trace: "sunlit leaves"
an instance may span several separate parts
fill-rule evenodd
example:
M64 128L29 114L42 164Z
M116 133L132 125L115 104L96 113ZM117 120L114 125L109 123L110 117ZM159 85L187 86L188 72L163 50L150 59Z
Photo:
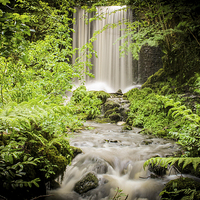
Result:
M10 3L10 1L8 0L0 0L0 3L4 5L7 5L5 4Z

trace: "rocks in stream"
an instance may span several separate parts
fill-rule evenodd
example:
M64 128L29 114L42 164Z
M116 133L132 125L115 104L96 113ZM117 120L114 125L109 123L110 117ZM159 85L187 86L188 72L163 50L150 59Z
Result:
M93 173L89 172L89 173L85 175L82 179L75 184L74 191L80 194L86 193L88 191L97 187L98 187L98 180L97 176Z
M120 90L115 93L111 94L111 97L107 99L103 106L104 118L109 118L111 121L112 122L116 123L120 121L126 121L126 120L128 116L129 107L130 105L128 100L124 99L123 98L123 94Z
M151 173L152 171L151 178L155 178L164 176L166 173L167 169L165 167L161 167L158 163L158 165L154 165L150 163L148 169Z

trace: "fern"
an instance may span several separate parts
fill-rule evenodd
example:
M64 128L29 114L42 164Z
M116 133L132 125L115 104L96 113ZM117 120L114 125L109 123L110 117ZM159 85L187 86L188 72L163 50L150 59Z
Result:
M144 168L148 166L149 164L156 165L160 165L161 167L165 167L166 169L169 165L171 166L175 164L177 161L179 167L182 163L182 169L183 169L188 165L191 163L192 163L194 169L196 170L198 165L200 164L200 157L184 157L186 158L178 157L171 157L165 158L157 157L155 158L151 158L146 161L143 166Z

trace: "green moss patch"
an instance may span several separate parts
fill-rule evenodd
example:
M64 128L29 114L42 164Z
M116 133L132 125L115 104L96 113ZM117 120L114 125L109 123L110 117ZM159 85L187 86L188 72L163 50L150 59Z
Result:
M162 200L167 200L165 199L172 200L196 200L200 199L200 183L190 178L185 178L181 177L181 178L174 180L172 180L166 184L165 188L163 190L160 194Z

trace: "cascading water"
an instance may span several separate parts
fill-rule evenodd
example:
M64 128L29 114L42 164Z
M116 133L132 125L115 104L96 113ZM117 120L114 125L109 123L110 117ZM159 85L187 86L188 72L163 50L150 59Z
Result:
M67 167L60 189L54 190L49 192L50 197L45 199L50 200L108 200L116 194L115 190L118 186L128 196L127 200L156 200L160 199L159 194L163 188L165 183L172 179L179 177L175 175L166 175L162 177L150 178L150 171L142 169L144 161L154 156L167 156L178 150L179 147L174 142L157 138L151 138L151 136L138 134L139 129L135 128L134 130L126 131L122 131L122 127L115 124L99 124L92 122L88 122L90 126L96 128L93 130L84 130L80 133L75 133L73 137L69 140L71 145L82 149L83 153L78 155L73 161L71 166ZM95 173L98 179L99 186L81 195L74 191L75 184L89 172Z
M120 52L119 48L125 40L116 40L124 34L124 30L126 26L124 22L128 20L132 22L133 15L131 10L125 7L115 6L111 6L109 7L97 7L97 13L100 18L101 16L101 20L95 20L87 24L85 23L85 19L91 19L96 13L88 13L84 10L79 8L75 9L78 11L73 15L77 22L74 24L73 43L73 48L79 48L86 44L92 36L95 31L101 30L107 25L116 24L120 21L122 23L114 28L109 28L105 30L97 36L97 40L93 42L94 49L97 53L98 57L97 59L94 55L90 60L93 65L93 69L89 71L95 76L95 79L91 79L90 77L85 77L86 85L90 85L95 82L95 88L97 91L98 87L104 87L100 89L106 90L106 88L108 92L114 92L120 89L124 90L124 89L133 85L134 72L132 55L130 52L126 55L124 57L120 57ZM76 58L81 55L77 52L73 59L74 64ZM128 36L127 40L130 42L130 38ZM86 56L82 61L86 60Z

